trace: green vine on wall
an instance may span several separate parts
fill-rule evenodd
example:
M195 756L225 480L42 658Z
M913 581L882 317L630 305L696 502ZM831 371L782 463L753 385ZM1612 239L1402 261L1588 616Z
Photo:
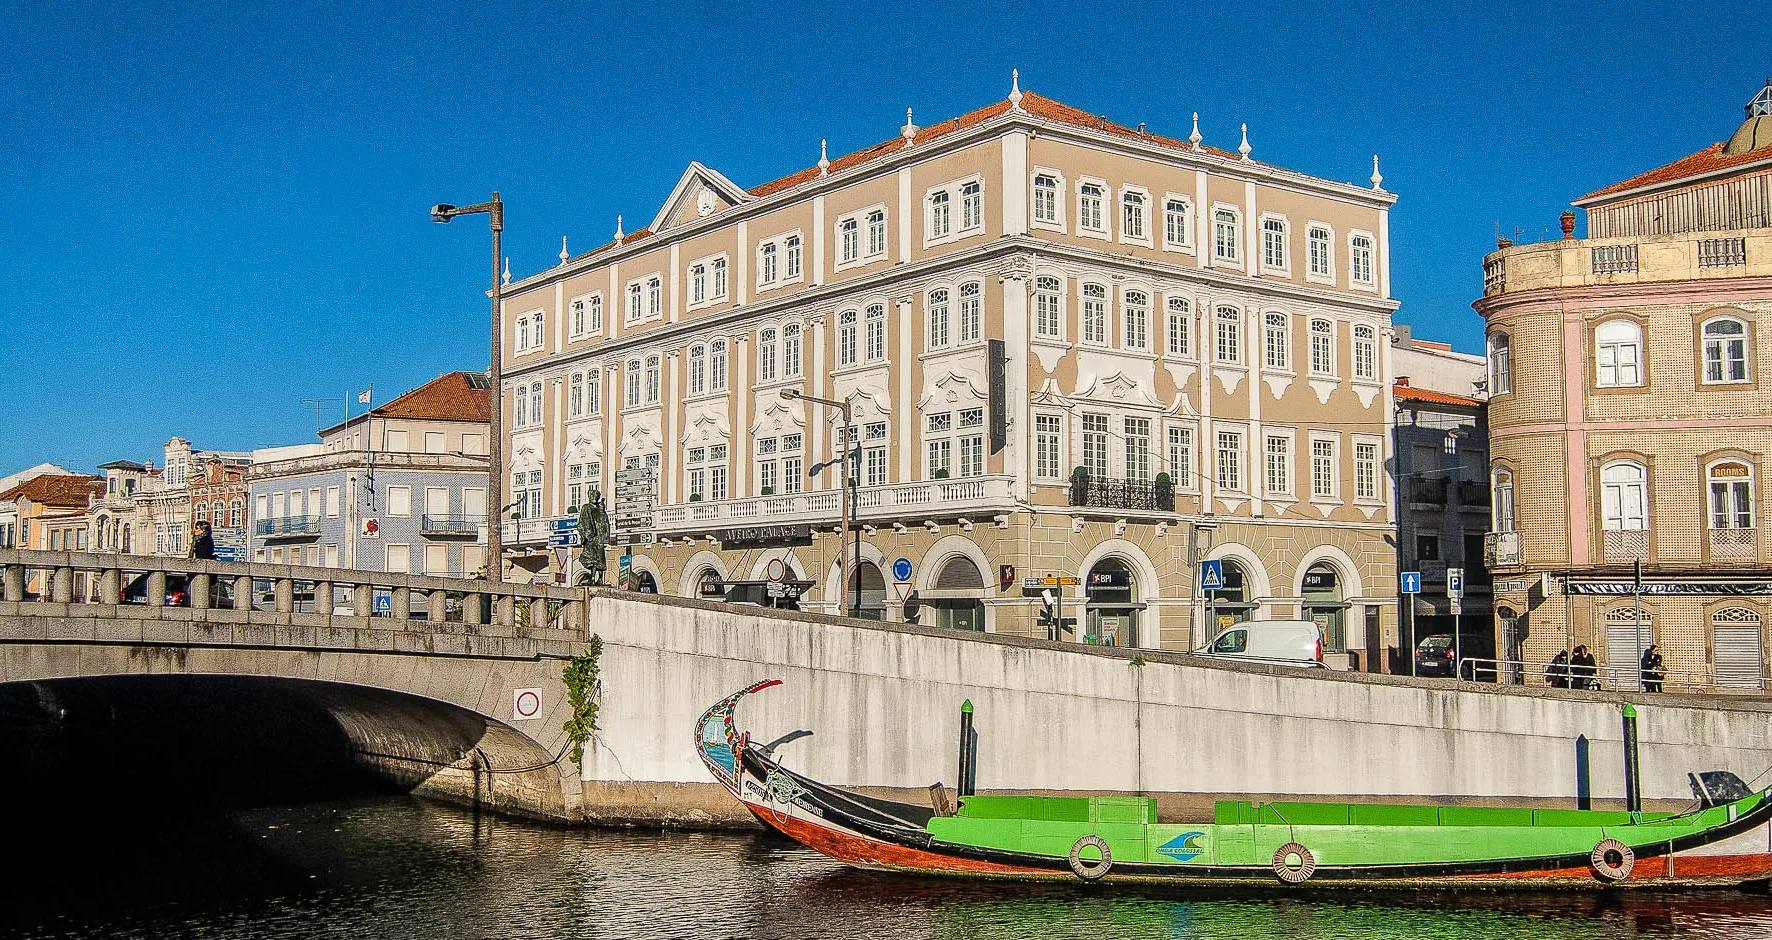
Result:
M582 763L584 745L598 728L596 718L598 707L594 700L602 645L601 637L593 633L586 651L568 662L563 671L563 680L566 687L571 715L563 727L572 745L571 756L573 761Z

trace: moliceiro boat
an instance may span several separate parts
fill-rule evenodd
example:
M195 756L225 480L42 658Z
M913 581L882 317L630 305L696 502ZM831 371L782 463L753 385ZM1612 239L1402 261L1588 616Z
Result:
M769 679L739 691L709 708L696 726L696 748L711 773L766 826L833 858L861 867L943 875L1201 883L1271 883L1378 887L1404 884L1483 888L1732 886L1772 880L1772 788L1753 792L1732 772L1709 772L1690 776L1696 799L1691 811L1673 813L1297 802L1218 801L1210 821L1160 821L1154 799L1139 797L1072 798L965 795L952 807L943 791L931 786L932 807L885 800L823 784L784 767L774 754L777 745L809 732L796 732L768 744L756 744L734 722L742 698L782 683Z

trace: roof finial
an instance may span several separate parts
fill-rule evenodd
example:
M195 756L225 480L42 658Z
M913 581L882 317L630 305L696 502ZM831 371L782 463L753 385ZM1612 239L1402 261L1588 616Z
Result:
M1008 97L1012 110L1021 111L1021 102L1023 95L1019 87L1019 82L1018 69L1012 69L1012 89Z
M614 240L619 243L625 236L623 230L623 219L622 215L618 214L617 224L614 236Z
M820 175L825 175L828 171L830 164L827 151L828 141L825 139L821 139L821 155L817 164Z
M1381 186L1383 178L1379 168L1379 155L1373 154L1373 172L1370 178L1373 190L1381 190Z
M562 239L562 245L559 257L562 266L568 261L570 257L567 246L567 236L563 234Z
M1188 139L1193 150L1198 151L1202 149L1201 146L1202 137L1198 125L1198 112L1194 111L1192 121L1192 130Z
M1242 138L1238 150L1242 158L1247 160L1252 149L1249 143L1247 135L1247 123L1241 124Z
M509 259L507 255L504 260L504 266L502 280L504 285L509 285L511 278Z
M913 142L918 130L917 126L913 123L912 109L907 106L906 113L906 123L901 129L901 134L908 143Z

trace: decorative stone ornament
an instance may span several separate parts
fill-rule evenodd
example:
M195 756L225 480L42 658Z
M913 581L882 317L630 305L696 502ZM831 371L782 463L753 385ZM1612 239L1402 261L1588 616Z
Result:
M625 237L623 229L623 217L618 213L617 225L614 234L614 240L618 243Z
M567 246L567 236L563 234L561 249L559 255L559 260L563 266L570 258Z
M512 278L510 270L509 259L507 255L504 260L502 279L503 285L510 285Z
M1203 139L1198 126L1198 112L1194 111L1192 117L1192 130L1188 138L1190 144L1193 150L1198 151L1202 150L1201 143Z
M820 176L828 174L830 163L828 159L828 140L821 138L821 154L817 164Z
M1252 149L1249 143L1247 135L1247 123L1241 125L1242 138L1238 150L1242 159L1248 160Z
M1373 172L1370 178L1373 190L1381 190L1381 186L1383 178L1379 168L1379 158L1377 154L1373 154Z
M914 143L914 139L919 128L914 124L913 117L912 108L907 107L906 112L906 122L901 129L901 134L908 143Z
M1021 102L1023 95L1019 87L1019 82L1018 69L1012 69L1012 89L1008 97L1012 110L1019 112L1023 110L1021 107Z
M710 189L704 188L697 194L697 211L698 217L706 217L714 212L716 205L715 193Z

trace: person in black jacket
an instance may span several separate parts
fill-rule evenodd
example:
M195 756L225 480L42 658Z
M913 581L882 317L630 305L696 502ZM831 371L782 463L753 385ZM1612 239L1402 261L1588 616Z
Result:
M1553 687L1560 688L1569 688L1569 655L1567 650L1559 650L1555 656L1545 669L1545 677L1548 684Z
M1570 660L1570 670L1572 677L1572 687L1577 689L1596 690L1600 687L1595 677L1596 671L1596 659L1585 645L1577 645Z
M1665 676L1663 658L1659 651L1659 645L1651 643L1645 651L1640 664L1644 691L1651 692L1661 692Z
M197 560L213 560L215 556L214 544L211 534L211 528L208 522L199 520L193 524L194 537L191 548L191 558Z

